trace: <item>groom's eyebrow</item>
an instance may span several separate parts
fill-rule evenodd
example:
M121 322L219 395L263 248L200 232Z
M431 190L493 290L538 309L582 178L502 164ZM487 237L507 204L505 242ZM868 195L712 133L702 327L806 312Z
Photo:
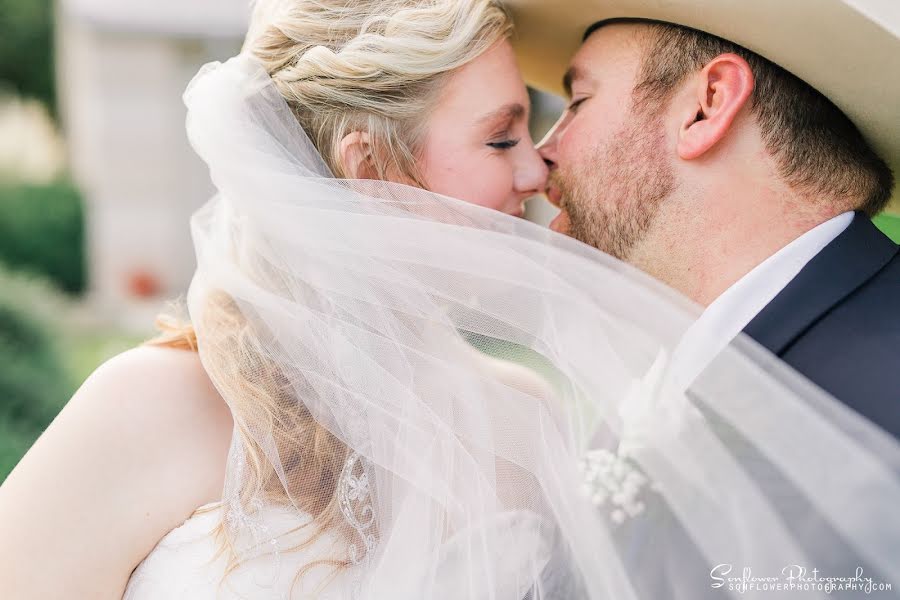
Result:
M562 83L567 96L571 99L572 93L572 86L574 81L582 77L581 70L573 64L567 71L563 77Z

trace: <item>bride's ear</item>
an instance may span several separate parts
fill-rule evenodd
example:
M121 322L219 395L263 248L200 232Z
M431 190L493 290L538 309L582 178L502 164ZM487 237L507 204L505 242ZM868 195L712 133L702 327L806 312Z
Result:
M378 179L373 158L373 150L368 132L355 131L348 134L341 140L339 149L343 168L348 178L357 179Z

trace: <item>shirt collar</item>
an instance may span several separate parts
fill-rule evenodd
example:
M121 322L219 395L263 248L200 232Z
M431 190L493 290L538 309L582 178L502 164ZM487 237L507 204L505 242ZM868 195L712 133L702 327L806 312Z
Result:
M750 322L764 307L772 301L803 268L806 264L845 230L853 220L854 212L845 212L815 227L794 240L762 262L731 286L709 305L700 317L686 332L673 354L673 371L677 384L686 389L703 370Z

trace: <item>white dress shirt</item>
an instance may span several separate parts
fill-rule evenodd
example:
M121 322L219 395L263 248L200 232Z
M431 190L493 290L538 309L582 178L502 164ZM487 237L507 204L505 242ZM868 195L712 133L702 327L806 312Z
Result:
M682 389L686 389L711 362L750 322L767 305L775 298L802 269L805 265L849 226L854 216L854 212L845 212L817 226L794 240L761 263L731 286L710 304L700 317L687 331L673 354L673 373Z

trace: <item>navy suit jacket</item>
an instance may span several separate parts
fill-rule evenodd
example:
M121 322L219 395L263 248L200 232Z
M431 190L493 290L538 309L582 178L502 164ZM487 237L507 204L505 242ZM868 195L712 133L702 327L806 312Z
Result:
M744 328L746 333L826 391L894 436L900 439L900 248L886 236L863 214L857 213L848 228L811 260L789 284Z

